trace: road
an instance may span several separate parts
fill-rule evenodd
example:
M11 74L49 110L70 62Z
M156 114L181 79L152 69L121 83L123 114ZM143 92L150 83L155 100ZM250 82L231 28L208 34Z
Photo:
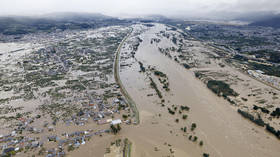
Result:
M119 45L116 51L115 59L114 64L114 68L113 66L114 72L114 77L117 84L119 85L121 93L123 94L127 101L130 106L133 113L134 121L133 123L135 124L139 124L140 120L139 119L139 113L136 104L129 94L128 93L123 84L120 78L120 73L119 75L120 69L119 61L120 59L120 52L123 45L128 38L131 34L133 32L133 28L131 28L131 30L128 34L122 41Z

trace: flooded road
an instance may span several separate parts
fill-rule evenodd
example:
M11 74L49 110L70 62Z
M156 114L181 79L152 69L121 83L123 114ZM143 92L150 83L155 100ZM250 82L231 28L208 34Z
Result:
M230 106L228 102L214 95L200 80L196 79L193 72L185 69L180 65L174 61L163 55L158 50L158 46L163 47L168 47L172 46L171 40L163 39L159 44L150 44L151 39L156 37L155 34L166 29L164 25L159 24L154 27L149 28L149 30L140 35L143 41L140 45L135 55L136 59L146 65L154 66L168 76L170 87L170 92L164 92L163 96L166 102L166 106L171 106L172 104L185 105L190 106L189 118L187 119L188 123L195 122L197 125L196 136L205 142L203 148L193 142L189 141L187 137L182 134L180 128L187 122L181 121L177 123L174 122L176 115L170 115L165 107L160 106L157 96L150 97L146 96L154 91L149 86L148 78L139 71L139 66L137 62L133 63L130 68L122 70L120 74L122 81L128 92L135 101L139 110L140 118L140 124L134 127L130 127L124 130L123 134L133 141L133 156L141 157L148 156L164 156L170 152L170 149L174 150L173 156L202 156L203 152L208 152L210 156L229 157L243 156L250 157L275 157L279 156L280 150L280 143L275 137L269 134L262 128L256 126L250 122L244 119ZM156 148L160 150L155 152Z

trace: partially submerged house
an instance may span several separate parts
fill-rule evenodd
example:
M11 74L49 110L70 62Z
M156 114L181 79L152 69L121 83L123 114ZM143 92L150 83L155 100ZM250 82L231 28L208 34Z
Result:
M121 119L115 119L117 120L113 120L111 123L111 125L115 125L120 124L122 123Z

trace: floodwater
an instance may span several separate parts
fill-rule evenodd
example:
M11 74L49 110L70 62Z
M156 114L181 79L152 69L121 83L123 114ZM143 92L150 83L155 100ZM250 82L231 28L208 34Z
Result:
M150 65L154 66L168 76L170 85L170 92L162 92L167 103L164 104L171 106L173 104L182 105L186 105L190 107L189 116L186 122L181 119L179 123L175 123L175 118L179 118L179 116L169 114L166 107L161 107L157 96L149 97L146 94L155 93L153 89L149 88L149 81L143 73L139 73L139 66L136 61L130 68L122 70L120 74L124 85L128 92L135 101L137 105L140 115L140 125L126 128L122 131L122 135L128 137L133 143L133 152L132 156L140 157L151 156L167 156L170 148L175 151L172 155L176 156L202 156L202 152L208 152L210 156L221 157L278 157L280 152L280 141L265 131L265 130L242 118L229 103L213 94L201 81L195 78L193 72L185 69L177 63L160 53L156 44L150 44L151 39L156 37L155 33L165 29L165 26L158 24L141 35L142 41L135 56L137 60L143 62L144 66ZM202 148L196 143L190 141L185 137L180 129L187 123L193 122L197 124L196 136L205 143ZM168 44L172 46L172 42L162 38L162 42L157 45L164 47ZM159 149L156 152L155 147Z

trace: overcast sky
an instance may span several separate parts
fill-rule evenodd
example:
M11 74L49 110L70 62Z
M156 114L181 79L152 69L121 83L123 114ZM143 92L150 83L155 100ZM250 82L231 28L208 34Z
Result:
M218 12L235 12L244 13L258 11L273 11L275 12L280 11L280 0L0 0L0 15L15 14L31 14L35 15L54 12L88 12L101 13L109 15L143 14L152 14L175 15L204 15L209 13Z

